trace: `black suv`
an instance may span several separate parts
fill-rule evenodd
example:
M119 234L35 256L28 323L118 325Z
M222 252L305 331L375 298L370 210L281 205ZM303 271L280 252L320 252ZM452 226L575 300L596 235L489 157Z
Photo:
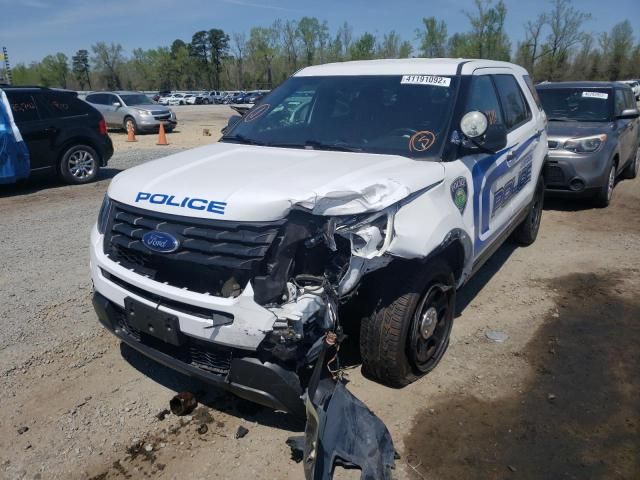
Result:
M80 184L94 180L101 166L105 166L113 154L113 145L107 133L106 124L101 114L93 107L77 98L77 92L36 87L20 87L2 86L11 107L15 122L29 150L31 172L54 172L67 183Z

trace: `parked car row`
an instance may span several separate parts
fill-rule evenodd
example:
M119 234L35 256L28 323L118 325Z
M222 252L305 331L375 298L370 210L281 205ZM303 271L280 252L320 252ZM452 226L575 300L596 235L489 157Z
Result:
M264 90L259 90L244 92L246 91L218 91L190 92L178 92L162 91L153 96L153 100L162 105L168 105L173 106L177 105L218 104L251 104L255 103L265 96L269 92Z

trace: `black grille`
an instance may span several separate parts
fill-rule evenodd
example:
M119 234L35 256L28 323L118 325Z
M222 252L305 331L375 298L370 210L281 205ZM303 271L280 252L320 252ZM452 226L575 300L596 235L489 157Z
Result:
M182 335L183 345L178 347L159 340L151 336L132 327L128 324L124 310L118 308L118 326L134 339L139 342L174 358L180 361L217 374L225 375L229 372L231 363L233 356L233 349L207 342L200 341L196 339Z
M114 261L126 268L159 282L196 292L226 297L238 296L249 280L257 275L267 274L263 260L278 237L286 220L274 222L239 222L199 219L161 214L114 203L104 242L104 252ZM154 230L170 233L180 241L180 248L174 253L159 253L149 250L142 242L143 234Z
M544 169L544 176L545 184L550 185L565 185L566 183L565 177L562 168L556 165L546 165Z
M163 114L161 115L154 115L154 118L157 120L168 120L170 118L170 114Z

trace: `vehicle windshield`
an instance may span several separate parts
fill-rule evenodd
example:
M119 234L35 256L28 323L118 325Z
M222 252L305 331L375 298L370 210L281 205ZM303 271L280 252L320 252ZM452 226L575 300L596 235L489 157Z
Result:
M458 79L449 77L410 75L344 76L293 77L284 83L244 116L221 140L225 141L283 147L402 155L414 158L438 157L445 137Z
M560 88L556 89L548 88L539 88L538 93L549 121L573 121L596 122L606 122L611 119L612 111L612 90L604 88Z
M123 95L119 95L124 102L127 106L146 105L153 104L154 102L144 94L127 94Z

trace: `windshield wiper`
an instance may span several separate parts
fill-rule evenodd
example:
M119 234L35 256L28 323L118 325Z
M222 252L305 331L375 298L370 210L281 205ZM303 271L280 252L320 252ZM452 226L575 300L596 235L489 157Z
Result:
M291 148L333 151L350 152L362 152L362 149L356 147L352 147L342 144L335 144L325 143L313 140L308 140L303 143L271 143L263 144L266 146L284 148Z
M236 135L232 136L223 136L220 141L226 141L244 144L263 146L265 145L264 143L253 140L241 135Z
M568 122L577 121L577 120L566 117L548 117L547 120L549 121L553 121Z

